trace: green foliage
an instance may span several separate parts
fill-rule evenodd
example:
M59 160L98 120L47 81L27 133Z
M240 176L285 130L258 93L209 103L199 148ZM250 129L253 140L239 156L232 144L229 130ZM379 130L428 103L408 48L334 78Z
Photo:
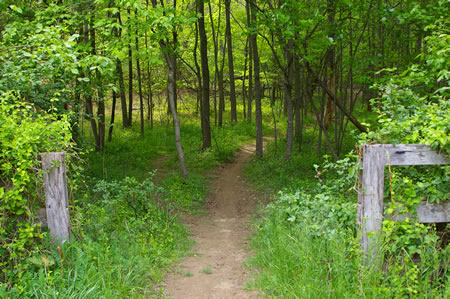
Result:
M162 269L187 246L185 229L157 202L162 189L154 185L150 179L139 182L132 178L126 178L120 181L98 181L91 195L86 197L80 210L82 217L82 231L75 233L75 240L62 246L63 259L54 249L33 255L28 264L29 270L24 275L21 281L8 290L5 286L0 287L0 296L14 298L52 298L57 297L72 298L89 298L148 297L157 294L150 282L162 279Z
M377 298L407 298L413 296L421 296L425 298L444 297L448 292L448 250L440 249L439 238L423 225L407 221L399 226L384 226L385 240L379 254L385 258L383 271L376 271L369 267L361 267L362 259L359 242L360 237L356 232L356 193L354 189L358 169L357 157L353 154L336 163L326 162L320 167L316 166L318 182L314 187L308 182L296 192L280 192L275 201L262 211L262 218L256 222L256 232L253 237L251 245L257 251L248 263L258 268L253 286L266 292L269 296L296 298L356 298L360 297ZM409 246L415 250L405 250Z
M374 102L379 105L379 120L380 125L376 130L368 134L367 139L385 143L420 143L425 144L448 153L450 152L449 141L450 128L449 124L450 114L449 89L450 69L450 36L443 27L448 23L438 24L427 29L432 30L432 35L426 38L428 48L426 54L421 55L419 63L411 65L408 69L399 74L387 73L385 79L375 86L383 97Z
M410 66L403 72L395 75L390 69L382 81L375 86L381 93L382 97L375 102L379 107L379 126L363 138L363 142L396 143L414 144L419 143L428 145L444 154L450 154L449 140L450 126L449 76L450 56L450 35L445 27L449 22L438 19L434 25L429 26L427 30L432 30L431 35L426 38L427 44L427 52L419 57L419 62ZM424 278L424 272L416 273L420 269L410 257L419 257L421 261L430 259L430 248L435 248L437 243L435 233L426 226L415 222L416 214L415 210L420 201L426 201L436 203L449 200L450 188L448 184L449 174L449 166L443 166L423 167L400 167L390 168L389 173L386 179L389 183L384 192L391 198L386 211L389 215L402 214L412 215L401 222L393 222L389 216L383 222L383 229L386 234L386 247L391 259L398 254L405 255L401 260L404 265L417 276L415 283L420 283ZM439 251L435 254L441 255L442 261L449 261L442 248L443 252ZM402 291L406 294L415 294L418 290L414 288ZM397 259L393 265L398 264Z
M442 244L434 227L415 222L415 209L420 201L440 202L449 198L448 167L407 167L389 168L386 177L386 194L390 196L390 202L386 206L386 213L390 215L412 213L405 221L394 222L388 215L383 222L383 239L380 244L379 254L383 261L383 271L374 271L370 268L361 267L359 237L355 232L355 216L356 192L351 193L357 179L359 159L353 154L343 160L316 167L319 184L313 186L308 179L301 179L296 183L286 179L286 185L296 187L280 193L278 197L263 213L264 217L257 225L258 229L252 244L258 251L250 263L260 268L254 284L274 297L327 297L350 298L360 297L407 298L415 297L434 298L447 298L450 291L448 286L449 244ZM381 98L374 103L378 108L378 126L361 138L360 143L424 143L448 155L449 115L448 89L449 41L447 31L439 18L434 26L430 27L434 31L427 38L427 50L415 64L398 74L390 72L375 86L381 93ZM269 160L259 160L252 163L275 169ZM263 180L259 176L273 177L273 173L267 175L261 171L257 180Z
M58 117L54 115L36 111L33 105L25 103L19 98L7 93L0 96L0 162L0 256L0 283L15 282L23 276L25 270L24 259L30 255L32 251L41 246L41 240L45 235L38 224L34 222L36 209L45 206L42 194L42 173L38 154L53 151L66 151L69 155L72 153L71 134L67 117Z
M64 110L64 104L69 103L73 96L73 91L68 88L72 83L73 79L78 73L78 58L79 52L76 47L75 36L71 36L65 27L57 26L46 26L38 20L31 22L16 22L8 24L0 37L2 42L0 44L0 63L1 67L0 90L4 92L12 90L19 91L22 97L47 111L49 108ZM59 98L61 101L48 101L53 98Z
M173 209L189 211L200 207L204 200L208 190L206 179L204 177L191 173L188 179L184 179L180 174L174 174L168 177L162 184L167 191L163 193L164 200L168 206L173 208Z

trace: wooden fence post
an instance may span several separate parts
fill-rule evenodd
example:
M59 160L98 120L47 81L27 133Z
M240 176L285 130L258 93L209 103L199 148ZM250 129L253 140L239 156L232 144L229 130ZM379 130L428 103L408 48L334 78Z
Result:
M361 247L369 256L374 257L376 256L376 247L371 241L375 236L369 237L368 235L381 231L383 214L383 200L384 178L385 154L383 155L379 145L364 145L362 149L363 156L362 165L363 170L360 180L360 188L358 196L359 207L358 212L358 223L361 227Z
M387 165L441 165L450 164L450 159L446 156L435 151L426 145L416 144L403 145L381 144L365 144L362 148L362 169L359 180L360 184L358 194L358 211L357 222L361 229L361 247L366 254L369 262L371 263L376 256L377 250L375 242L377 233L381 232L382 228L382 221L384 213L383 209L384 167ZM425 202L421 202L417 209L418 218L419 222L427 223L434 222L448 222L449 218L449 204L445 202L439 205ZM395 217L401 220L404 215L399 215Z
M46 200L46 210L48 226L50 230L50 236L54 238L54 240L60 244L64 241L70 241L70 221L68 205L68 198L66 174L66 170L63 152L53 152L51 153L42 154L42 167L44 171L44 188Z

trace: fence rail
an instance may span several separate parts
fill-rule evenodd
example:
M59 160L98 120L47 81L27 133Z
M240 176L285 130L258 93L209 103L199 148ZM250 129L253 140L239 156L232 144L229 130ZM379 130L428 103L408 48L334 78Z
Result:
M406 145L378 144L367 144L362 146L362 169L359 180L360 184L358 195L358 210L357 221L361 229L361 244L362 248L366 253L369 259L376 255L376 247L374 241L378 232L382 230L382 221L384 213L383 208L384 172L384 167L388 165L441 165L450 164L450 159L442 154L425 145L417 144ZM440 204L432 204L425 202L421 202L418 207L417 212L419 222L429 223L436 222L449 222L450 210L450 205L447 201ZM395 220L401 221L406 215L395 215Z

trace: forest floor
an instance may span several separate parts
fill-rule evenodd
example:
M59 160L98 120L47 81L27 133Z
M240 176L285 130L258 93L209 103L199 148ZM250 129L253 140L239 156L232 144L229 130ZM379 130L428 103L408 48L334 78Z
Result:
M231 162L224 164L218 168L212 181L210 191L206 202L204 215L185 216L183 221L191 231L191 238L196 242L190 255L179 262L168 275L161 287L165 289L164 293L169 297L186 299L193 298L199 299L204 298L212 299L227 298L260 298L257 292L245 290L245 284L249 281L248 270L243 265L244 260L248 257L249 253L246 249L251 231L251 218L263 196L248 188L243 178L243 168L245 164L253 155L255 151L255 145L246 145L238 151Z

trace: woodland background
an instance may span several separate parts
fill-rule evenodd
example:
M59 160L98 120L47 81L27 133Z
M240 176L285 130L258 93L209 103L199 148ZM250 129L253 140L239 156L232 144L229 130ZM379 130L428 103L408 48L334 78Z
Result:
M249 263L259 270L252 286L272 296L387 297L448 297L448 224L425 226L410 219L397 223L386 218L383 224L383 271L361 270L356 222L356 182L359 169L358 145L365 143L424 143L443 153L449 154L449 66L450 62L449 1L328 0L306 1L283 0L165 1L112 0L16 1L2 0L0 6L0 293L4 297L84 297L157 296L156 281L161 280L165 267L188 249L187 233L176 216L200 209L207 192L208 170L230 159L240 146L256 138L256 157L247 167L247 179L274 196L270 206L263 208L252 243L257 252ZM39 154L48 151L66 151L68 167L73 240L58 252L37 220L36 211L44 206ZM436 202L448 200L448 166L442 167L399 167L386 172L386 205L388 215L400 208L410 213L421 199ZM263 154L263 134L274 137ZM150 171L156 168L167 175L159 177Z

